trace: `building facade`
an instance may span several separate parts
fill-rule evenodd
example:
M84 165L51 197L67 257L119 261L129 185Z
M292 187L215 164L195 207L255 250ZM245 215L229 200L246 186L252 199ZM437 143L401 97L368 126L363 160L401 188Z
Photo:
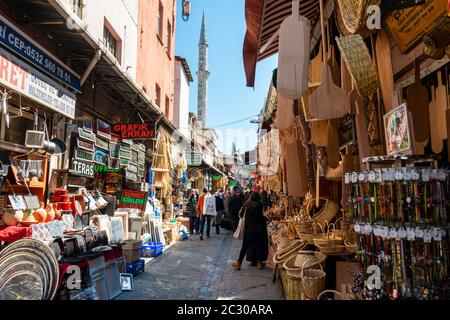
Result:
M185 138L189 138L189 117L190 83L193 82L191 71L187 62L184 58L177 56L175 58L176 62L175 67L175 81L174 104L174 114L173 121L174 125L177 129Z
M146 94L169 120L173 122L175 59L175 54L176 8L176 1L170 0L139 0L137 62L138 66L137 75L137 82Z

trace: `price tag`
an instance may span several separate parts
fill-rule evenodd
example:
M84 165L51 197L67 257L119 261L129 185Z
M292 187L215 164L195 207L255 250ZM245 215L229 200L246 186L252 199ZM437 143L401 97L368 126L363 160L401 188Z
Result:
M374 236L381 236L381 228L377 226L374 226L373 231Z
M418 170L413 169L411 172L411 179L416 181L420 179L420 174L416 171Z
M408 181L412 180L411 179L411 174L407 169L403 174L403 180Z
M414 241L415 239L415 233L414 229L413 229L409 227L408 227L406 231L407 233L407 240L410 241Z
M344 180L345 180L345 184L349 184L350 182L349 174L350 175L349 173L345 173Z
M424 234L423 239L425 243L431 243L432 237L433 239L431 232L432 231L428 229L424 231Z
M395 174L395 180L399 181L403 179L403 175L401 171L396 171Z
M378 183L382 183L383 181L383 176L381 171L380 170L376 170L375 172L376 176L376 182Z
M359 182L365 182L366 180L366 174L362 173L360 173L358 178Z
M415 230L415 237L420 239L424 237L424 230L418 227Z
M374 183L376 180L376 175L374 171L370 171L368 176L369 182Z
M351 182L353 183L357 183L358 181L357 173L355 172L354 171L351 175Z
M433 239L436 241L441 241L442 239L442 234L440 229L438 228L433 228L431 232L432 234Z
M389 234L389 231L388 227L383 227L381 230L381 237L384 239L388 238Z
M430 174L429 170L425 169L423 169L422 172L422 178L423 182L429 182L430 180Z
M361 225L359 223L355 223L354 228L355 232L359 234L361 233Z
M364 234L369 235L373 232L373 228L370 224L366 224L364 228Z
M389 238L394 239L396 239L398 235L398 233L395 228L390 228L389 233Z
M398 237L401 239L405 239L407 237L407 233L405 229L402 227L401 227L398 232Z

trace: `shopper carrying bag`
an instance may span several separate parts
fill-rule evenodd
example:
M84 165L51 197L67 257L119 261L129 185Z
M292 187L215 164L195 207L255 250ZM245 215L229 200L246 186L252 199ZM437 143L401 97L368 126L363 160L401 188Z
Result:
M245 223L246 207L242 207L241 211L244 210L244 213L242 217L240 218L239 223L236 230L234 234L234 238L238 240L243 240L245 229Z

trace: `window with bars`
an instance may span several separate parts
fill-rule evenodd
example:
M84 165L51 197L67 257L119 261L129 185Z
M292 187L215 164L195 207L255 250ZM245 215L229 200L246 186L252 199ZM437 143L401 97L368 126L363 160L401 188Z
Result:
M167 27L166 44L167 45L166 50L167 48L167 53L170 57L171 51L171 43L172 27L170 22L168 20Z
M163 17L164 9L162 4L160 0L158 10L157 28L157 35L162 41L163 35Z
M117 42L115 38L105 25L104 30L103 41L106 48L110 53L116 57L117 46Z

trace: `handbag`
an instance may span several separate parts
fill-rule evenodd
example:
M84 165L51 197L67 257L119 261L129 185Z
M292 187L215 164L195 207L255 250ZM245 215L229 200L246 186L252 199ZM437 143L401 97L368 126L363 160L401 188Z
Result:
M244 214L242 218L239 221L239 223L236 230L234 234L234 238L238 240L242 240L244 236L245 228L245 223L246 207L244 213Z

